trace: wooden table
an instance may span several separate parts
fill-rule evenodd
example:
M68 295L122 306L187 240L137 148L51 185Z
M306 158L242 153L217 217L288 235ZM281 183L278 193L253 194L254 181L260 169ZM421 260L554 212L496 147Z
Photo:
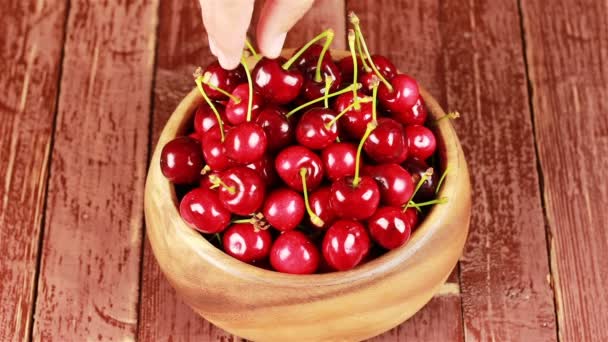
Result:
M608 341L608 296L603 285L608 282L608 99L608 5L600 0L470 0L351 1L321 0L289 35L287 46L298 46L329 25L337 31L336 48L345 47L346 12L357 11L373 51L390 56L401 69L417 77L449 110L459 110L464 116L456 123L472 172L474 203L471 232L462 260L442 292L411 320L375 339L381 341ZM190 87L192 67L212 61L195 0L165 1L3 0L0 30L0 273L0 341L83 341L87 340L196 341L232 341L238 339L202 320L183 304L161 274L146 239L142 211L144 182L148 157L170 112Z

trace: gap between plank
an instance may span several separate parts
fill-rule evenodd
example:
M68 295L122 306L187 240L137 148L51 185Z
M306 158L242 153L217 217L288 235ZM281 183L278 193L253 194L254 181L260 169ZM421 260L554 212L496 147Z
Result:
M33 293L31 307L32 305L31 316L29 319L29 329L27 337L27 341L32 341L33 339L39 283L40 279L42 256L42 251L44 243L44 233L46 222L46 217L48 202L48 193L50 185L50 175L52 168L52 157L53 153L58 115L59 101L61 93L61 87L63 75L63 68L65 53L65 46L67 38L67 34L68 24L71 7L70 1L66 0L65 18L63 25L63 30L61 40L61 48L58 67L57 88L55 99L55 105L51 128L51 132L47 149L46 180L43 199L44 203L41 209L41 214L40 227L38 237L38 246L36 262L36 270L34 276L32 289Z
M520 22L520 29L522 41L522 56L525 70L528 95L528 103L532 128L537 170L541 204L543 216L547 248L547 252L550 272L548 280L553 293L555 320L555 326L557 339L561 342L560 325L561 318L562 320L560 295L561 293L557 265L554 250L553 237L547 213L544 186L544 174L541 163L540 158L535 123L535 112L533 100L534 98L534 86L530 71L531 65L529 62L529 47L526 38L525 20L522 0L517 0L517 4Z

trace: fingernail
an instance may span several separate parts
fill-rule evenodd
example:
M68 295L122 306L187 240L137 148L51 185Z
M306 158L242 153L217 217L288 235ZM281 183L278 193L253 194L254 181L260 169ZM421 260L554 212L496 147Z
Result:
M283 33L275 36L269 39L266 48L265 55L270 58L275 58L279 56L283 47L286 37L287 33Z
M218 50L217 58L222 68L229 70L235 69L239 64L240 62L240 56L237 54L225 54L222 50Z

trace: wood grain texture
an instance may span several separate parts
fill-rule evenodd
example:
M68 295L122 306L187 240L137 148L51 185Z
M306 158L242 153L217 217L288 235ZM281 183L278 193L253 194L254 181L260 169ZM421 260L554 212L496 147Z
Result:
M148 146L149 111L154 53L157 1L105 2L72 1L70 5L54 148L52 155L41 270L35 316L34 339L48 341L133 340L136 329L142 225L142 198Z
M550 7L540 1L525 1L521 2L527 46L527 57L533 94L534 119L539 157L544 179L544 198L551 239L552 272L556 294L559 334L562 341L608 341L608 298L605 293L608 276L608 217L606 210L608 199L608 183L606 179L608 147L608 64L608 4L604 1L561 1L553 1Z
M0 112L0 238L0 290L0 341L23 341L29 337L35 294L35 280L44 202L46 191L48 163L50 151L53 119L55 113L61 49L63 45L66 1L9 1L2 4L2 22L0 29Z
M155 147L159 135L169 116L178 104L193 86L191 74L196 65L206 65L214 59L208 48L206 36L200 16L200 9L196 1L161 1L158 37L157 61L154 103L152 142L151 148ZM144 251L139 337L140 341L167 341L172 339L182 341L234 341L239 339L206 321L188 307L177 295L160 270L149 245L146 240ZM319 31L328 23L337 23L338 18L344 23L344 1L328 0L317 2L311 12L304 17L290 33L286 45L299 44L314 36L314 32ZM335 24L334 28L337 33L334 46L344 46L344 25ZM263 2L257 1L253 20L254 24ZM255 23L249 33L254 38Z
M349 0L346 5L347 12L354 11L361 20L361 26L371 53L379 53L388 57L404 72L418 79L433 95L441 104L445 104L445 92L441 33L439 21L440 9L438 1L397 1ZM430 341L463 341L462 316L460 294L436 297L422 310L402 325L376 338L379 341L407 341L411 340ZM450 282L458 284L457 271L450 278Z
M440 16L446 75L447 101L449 108L461 110L463 118L457 123L467 158L473 171L474 203L471 231L461 263L461 282L466 341L556 341L553 295L547 279L549 270L543 213L541 203L527 88L517 1L469 1L443 2Z

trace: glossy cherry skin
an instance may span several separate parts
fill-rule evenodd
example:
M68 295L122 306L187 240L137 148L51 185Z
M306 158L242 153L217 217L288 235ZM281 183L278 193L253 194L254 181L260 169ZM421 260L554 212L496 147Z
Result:
M410 227L411 227L412 231L416 229L418 225L420 217L418 210L412 207L409 208L404 211L404 217L407 223L409 223Z
M345 271L353 268L362 262L370 249L371 245L369 236L364 226L360 223L356 221L346 220L339 220L332 225L327 231L322 242L322 253L325 260L332 269L340 271Z
M422 202L431 200L436 197L435 192L439 177L438 173L433 171L433 174L425 180L414 197L414 202ZM426 162L416 159L411 158L407 160L404 164L402 164L411 175L414 186L415 188L421 178L426 172L429 166Z
M330 199L331 195L331 191L329 187L324 186L311 193L309 196L309 202L311 209L324 223L322 227L317 227L318 228L327 228L331 226L337 219L337 217L331 206ZM311 221L310 226L316 227L312 222Z
M298 69L304 72L311 66L316 65L318 61L318 59L321 54L323 47L321 44L313 44L307 48L294 63ZM324 61L332 61L331 53L328 49L323 57ZM298 52L303 46L295 50L294 54Z
M389 112L399 112L408 110L415 104L419 97L419 89L416 80L409 76L404 74L397 74L390 82L393 88L391 92L384 83L380 83L378 90L378 98L382 106Z
M355 172L357 147L354 144L345 142L339 143L332 143L321 151L321 156L326 176L330 181L334 181L340 178L348 176L354 176Z
M238 215L245 216L258 211L262 206L265 196L265 184L258 173L244 166L237 166L220 173L219 177L226 186L219 186L219 198L225 207L233 213Z
M282 188L272 191L267 197L263 209L263 214L268 223L273 227L281 231L286 231L295 229L305 216L305 204L302 195L293 190L286 188Z
M405 244L410 237L411 233L411 226L408 219L405 216L400 208L396 207L380 207L368 221L368 226L371 237L375 242L384 248L389 249L394 249Z
M405 134L407 138L409 146L409 156L415 158L422 160L426 160L434 154L436 149L436 141L435 136L431 130L424 126L420 125L410 125L405 128Z
M308 191L312 191L320 185L323 179L324 170L321 159L312 151L302 146L297 145L293 145L282 150L275 158L275 168L280 177L288 186L297 191L302 192L303 186L300 171L304 167L307 171L305 179Z
M371 58L379 72L381 73L386 80L390 82L395 75L397 74L397 70L395 66L387 57L380 55L373 55ZM372 87L375 76L375 73L372 69L368 72L364 72L361 74L360 83L362 83L362 91L368 94L372 94Z
M272 241L272 236L268 230L264 230L256 229L253 224L247 223L238 223L230 226L223 234L222 242L224 251L231 256L243 262L250 263L261 261L267 258L270 252Z
M216 191L217 191L217 187L216 189L211 181L211 177L215 176L219 176L219 172L213 171L209 171L200 177L199 182L199 186L200 188L209 189Z
M359 184L355 187L353 184L353 177L346 177L334 182L331 186L331 195L330 200L331 206L338 217L344 219L363 220L369 218L376 210L380 201L380 194L378 186L373 178L366 176L361 176Z
M245 122L227 132L224 143L226 151L226 155L231 159L240 164L247 164L255 162L261 159L267 151L267 139L265 131L258 124L251 122Z
M225 208L219 199L218 193L209 189L200 188L196 188L185 195L180 203L180 214L183 220L191 227L203 233L211 234L223 231L230 223L231 215L229 210Z
M406 126L411 125L424 125L427 118L427 111L426 106L422 97L419 97L417 101L414 106L407 110L400 112L396 112L391 114L392 118Z
M341 131L344 131L351 139L361 139L366 131L368 123L371 122L372 118L373 107L371 102L367 102L365 103L360 103L360 109L352 109L346 112L339 120L339 124ZM334 103L333 108L337 115L346 109L350 105L353 103L353 92L348 92L337 97L336 101ZM366 96L362 93L358 93L359 99Z
M330 88L330 93L338 90L342 83L342 78L340 70L333 61L323 60L321 67L321 81L316 81L315 77L317 66L313 65L307 68L305 75L305 78L302 90L301 95L305 100L310 101L324 96L325 92L325 79L328 78L333 79Z
M209 75L208 83L229 93L231 93L237 85L242 82L245 77L245 71L242 65L239 65L235 70L228 70L224 69L220 66L219 62L215 61L208 65L203 73ZM204 83L203 87L208 97L213 100L226 100L227 98L225 95L213 89Z
M268 155L266 155L257 161L253 163L247 164L246 167L257 172L261 177L264 183L269 187L275 185L278 181L278 176L274 168L274 162L273 158Z
M198 107L194 117L194 128L195 132L201 133L205 133L214 127L218 125L218 122L214 112L212 110L205 102ZM225 116L225 112L223 106L219 104L214 104L219 113L223 123L227 122Z
M172 182L176 184L188 184L196 182L199 178L204 162L200 142L190 137L178 137L167 143L163 148L161 153L160 164L161 170L164 176Z
M386 205L399 207L408 203L413 193L415 186L412 180L411 174L398 164L381 164L381 165L365 167L363 173L375 179L379 186L381 197L381 203Z
M338 62L338 66L341 72L342 78L343 83L353 83L354 69L353 61L351 56L345 56ZM362 70L362 65L361 58L357 56L357 63L358 75L361 75Z
M222 171L236 164L231 158L229 158L226 152L225 145L221 140L221 136L219 126L215 126L208 131L207 133L203 134L202 141L202 149L205 160L208 166L215 171Z
M307 110L301 117L296 127L295 133L296 139L300 145L315 150L319 150L324 148L336 140L338 136L338 131L337 124L333 124L328 127L327 126L335 117L334 112L330 109L319 107L318 107Z
M298 97L304 81L304 77L300 71L296 69L284 70L281 65L285 62L285 58L272 59L262 58L256 65L253 71L252 76L255 87L268 102L281 105L291 102Z
M294 126L290 120L285 116L286 110L280 107L274 106L267 106L258 115L255 122L265 130L268 142L268 151L276 151L289 145L294 141Z
M236 126L246 121L247 115L249 96L249 91L248 84L244 83L239 85L233 90L232 95L238 99L238 102L231 99L227 102L225 109L225 115L229 123ZM252 121L256 119L263 105L263 99L259 93L253 90L251 119Z
M312 241L307 238L305 234L296 230L291 230L283 233L277 238L271 248L270 257L270 262L273 268L279 272L295 274L312 274L317 270L319 263L319 251Z
M394 120L389 118L379 118L377 126L368 137L364 144L364 150L369 158L378 163L401 163L406 160L408 153L408 147L406 138L404 134L404 130L402 125Z

